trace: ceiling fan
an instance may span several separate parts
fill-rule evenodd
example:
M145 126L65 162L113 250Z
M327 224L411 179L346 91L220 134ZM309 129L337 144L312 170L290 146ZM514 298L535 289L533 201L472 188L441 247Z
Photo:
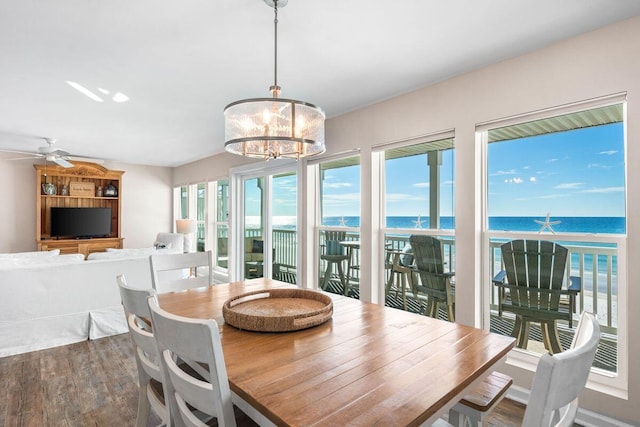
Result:
M29 155L29 157L22 157L10 159L11 160L18 160L32 158L43 158L47 161L53 162L65 168L70 168L74 165L68 160L89 161L96 163L103 163L103 160L89 157L80 157L71 155L70 153L62 149L55 147L56 139L48 138L43 138L48 145L38 147L37 152L31 152L12 150L8 150L0 149L3 152L23 154Z

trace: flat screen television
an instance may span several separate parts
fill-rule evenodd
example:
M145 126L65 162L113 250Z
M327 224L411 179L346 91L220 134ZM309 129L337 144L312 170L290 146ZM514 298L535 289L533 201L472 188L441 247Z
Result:
M111 233L111 208L73 208L51 207L51 213L50 234L52 238L83 238L108 237Z

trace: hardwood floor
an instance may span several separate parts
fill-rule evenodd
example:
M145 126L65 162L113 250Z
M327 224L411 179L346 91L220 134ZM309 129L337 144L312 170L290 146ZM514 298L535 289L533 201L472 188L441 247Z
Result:
M116 336L20 355L0 358L0 426L135 426L137 404L137 371L128 333ZM520 426L525 406L506 398L492 414L488 424L492 426ZM159 424L160 420L155 416L148 422L149 426Z

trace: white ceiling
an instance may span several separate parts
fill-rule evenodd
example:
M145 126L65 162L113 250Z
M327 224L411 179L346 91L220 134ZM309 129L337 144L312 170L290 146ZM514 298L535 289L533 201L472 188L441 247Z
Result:
M223 108L230 102L244 98L270 96L268 88L273 82L273 11L260 0L0 0L0 149L35 151L45 143L37 137L57 138L57 146L79 156L90 156L131 163L176 166L221 152L224 148ZM280 11L278 83L283 87L282 96L311 102L323 108L328 118L490 64L546 46L552 43L639 14L640 1L618 0L413 0L391 1L369 0L292 0ZM131 98L128 103L94 102L64 83L68 80L75 81L99 94L97 88L123 92Z

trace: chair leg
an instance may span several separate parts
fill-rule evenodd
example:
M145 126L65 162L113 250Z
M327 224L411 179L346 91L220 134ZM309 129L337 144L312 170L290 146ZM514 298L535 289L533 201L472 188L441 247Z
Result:
M524 321L521 315L516 315L516 318L514 324L513 330L511 335L516 339L516 346L519 348L526 348L528 339L528 322Z
M426 315L430 317L435 318L437 317L438 304L437 303L434 299L433 297L429 296L427 300L427 302Z
M385 288L385 296L387 296L390 290L393 283L394 277L394 271L391 269L389 273L389 278L387 281Z
M139 387L138 404L136 422L136 427L146 427L147 423L150 413L151 406L147 395L147 385Z
M342 264L341 262L337 262L337 268L340 281L343 286L344 293L345 297L348 293L348 283L346 283L345 277L342 268Z
M326 289L331 272L332 268L331 269L332 263L328 261L327 262L327 267L324 274L323 281L321 285L322 290L326 290Z
M448 304L447 307L448 314L448 318L450 322L455 322L455 312L454 307L452 304Z
M402 287L401 290L402 297L403 303L403 308L406 312L407 311L407 307L406 290L407 283L406 282L406 274L402 274L401 277L401 282L400 286Z
M563 351L560 341L557 329L557 324L555 320L549 321L541 322L541 327L545 348L552 354L559 353Z

